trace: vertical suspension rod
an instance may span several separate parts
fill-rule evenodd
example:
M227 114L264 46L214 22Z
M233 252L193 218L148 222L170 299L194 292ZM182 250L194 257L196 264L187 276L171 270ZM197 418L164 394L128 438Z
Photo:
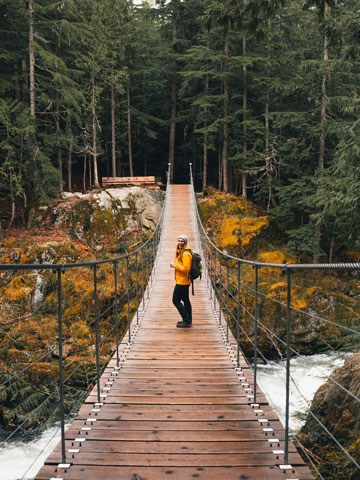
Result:
M98 314L98 306L97 283L97 264L94 264L93 267L94 279L93 277L94 285L93 289L94 293L94 308L95 322L96 352L96 366L97 386L97 400L100 404L100 377L99 354L99 337Z
M58 325L59 347L59 408L61 428L61 449L62 463L65 464L66 463L65 442L65 429L64 406L64 396L63 373L63 347L62 324L62 272L61 267L58 267L57 272L57 285L58 289L57 293L58 299Z
M288 464L289 448L289 413L290 391L290 347L291 325L291 280L292 270L287 268L287 305L286 328L286 393L285 416L285 451L284 458L285 464Z

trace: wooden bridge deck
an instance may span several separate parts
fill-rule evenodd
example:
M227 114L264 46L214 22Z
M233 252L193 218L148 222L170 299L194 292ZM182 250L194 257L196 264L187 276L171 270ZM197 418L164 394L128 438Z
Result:
M56 469L61 459L60 446L49 456L36 478L40 480L58 478L68 479L139 480L185 480L190 479L213 480L246 480L289 479L308 480L314 478L291 444L289 458L293 470L280 471L279 465L284 463L283 454L272 453L284 448L284 429L259 388L258 407L251 407L253 376L241 357L241 371L235 371L232 349L226 347L221 330L218 326L210 304L204 281L197 281L195 295L192 299L193 311L193 325L191 329L177 329L178 314L172 303L172 291L174 284L174 272L168 265L173 259L178 234L185 233L189 236L189 245L196 250L195 220L190 213L190 187L186 185L172 186L163 247L154 287L144 317L131 345L122 344L122 365L120 370L115 370L116 360L111 361L101 379L103 399L103 405L97 405L96 391L90 394L66 434L67 461L72 464L68 469Z

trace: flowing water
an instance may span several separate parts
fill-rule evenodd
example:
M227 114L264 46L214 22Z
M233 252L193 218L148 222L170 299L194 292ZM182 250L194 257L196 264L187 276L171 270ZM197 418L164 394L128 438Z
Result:
M290 399L290 428L294 430L300 427L304 422L304 414L308 408L307 403L311 401L316 391L326 380L328 375L336 368L342 365L349 354L331 353L298 358L291 360L291 376L301 394L299 394L292 382L292 393ZM31 441L27 441L22 438L10 442L4 448L0 448L0 480L32 480L43 464L45 460L60 440L60 427L52 427L37 438ZM260 385L266 394L270 404L278 414L281 420L284 421L285 403L285 373L284 364L280 362L272 362L259 368L258 379Z
M347 356L352 355L348 353L335 352L295 358L291 360L290 365L291 386L290 403L290 414L289 425L291 430L296 430L302 426L305 422L306 413L309 408L314 395L319 387L326 382L327 378L334 369L343 365ZM269 364L259 367L258 382L265 393L270 404L279 416L283 424L285 423L285 400L286 396L285 383L285 362L269 362Z

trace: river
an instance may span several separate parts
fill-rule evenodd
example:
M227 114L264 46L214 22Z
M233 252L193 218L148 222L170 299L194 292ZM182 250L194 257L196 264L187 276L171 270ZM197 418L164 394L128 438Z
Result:
M336 368L342 365L349 354L331 353L291 359L291 375L302 395L298 395L293 388L290 400L290 428L294 430L300 427L304 420L300 418L306 411L306 403L303 396L307 401L311 401L317 389L326 381L326 377ZM60 427L52 427L37 438L31 441L15 440L0 450L0 480L32 480L60 439ZM270 404L278 414L283 422L285 409L285 370L283 364L279 362L272 362L267 365L260 367L258 376L259 384L266 394Z

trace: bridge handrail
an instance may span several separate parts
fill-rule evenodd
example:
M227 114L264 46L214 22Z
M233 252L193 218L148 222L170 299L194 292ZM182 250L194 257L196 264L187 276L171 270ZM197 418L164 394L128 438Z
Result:
M267 360L258 347L259 327L268 329L259 321L258 295L263 295L259 289L258 276L260 268L273 268L283 270L286 275L286 303L278 302L286 308L286 340L280 340L285 346L285 369L286 381L285 418L285 448L284 463L288 465L290 434L289 410L290 396L290 381L294 381L290 375L290 361L291 353L299 353L290 346L291 324L291 315L292 311L309 316L308 312L291 307L291 284L292 274L297 270L321 270L354 271L360 270L360 263L310 264L293 264L289 263L279 264L253 261L233 256L217 247L207 234L202 223L197 206L192 171L192 165L190 162L190 180L198 237L200 241L200 248L204 261L205 277L209 291L210 300L214 300L213 307L220 324L222 315L226 320L226 339L229 343L229 320L232 319L236 326L237 365L239 369L240 333L240 329L254 347L253 361L246 360L249 366L254 370L254 391L253 400L256 404L256 389L258 362L258 353L266 362ZM254 314L250 313L240 301L240 264L253 266L255 273L255 286L253 290L255 299ZM353 456L341 444L314 413L309 408L309 412L317 423L335 443L355 466L360 470L360 465ZM240 323L240 309L251 317L254 322L254 342L250 339ZM235 294L229 293L229 264L231 260L237 267L237 300ZM358 397L331 377L326 378L358 402L360 402ZM359 335L360 332L317 315L314 317ZM222 276L221 267L223 261L226 265L227 275L227 285L223 294ZM229 307L229 300L231 296L236 306L236 317ZM295 439L304 453L308 457L306 450L295 434ZM323 477L314 464L312 465L322 479ZM219 266L219 272L217 272L217 262ZM216 300L218 304L218 313L217 311Z

